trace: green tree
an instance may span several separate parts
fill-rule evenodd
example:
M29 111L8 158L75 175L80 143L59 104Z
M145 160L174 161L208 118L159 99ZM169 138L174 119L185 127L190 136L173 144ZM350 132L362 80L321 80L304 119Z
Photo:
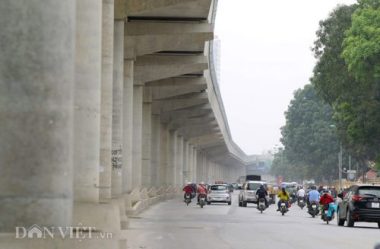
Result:
M377 92L379 87L375 85L377 80L377 84L380 78L380 1L368 0L361 0L357 9L352 16L352 24L350 28L347 32L343 42L344 48L342 55L348 66L349 71L362 83L366 83L372 85Z
M380 149L377 147L380 142L380 2L377 0L361 0L358 7L352 17L352 24L350 28L346 33L343 43L343 49L342 56L348 66L349 72L353 74L356 79L359 83L361 101L354 106L343 106L341 114L342 118L350 119L350 124L347 131L351 142L363 145L369 159L375 159L379 168L380 160Z
M332 180L337 178L337 165L338 163L337 156L339 148L339 144L335 129L330 126L333 124L332 116L333 112L331 107L323 102L321 98L317 95L313 86L309 84L302 89L296 91L285 115L286 119L286 123L282 130L282 137L281 141L285 148L281 153L282 162L280 165L278 155L273 162L272 173L285 175L295 177L298 179L308 179L313 178L317 180Z
M319 95L328 103L332 106L337 100L350 98L349 91L344 91L348 89L352 90L356 84L354 77L348 73L348 69L344 60L341 56L342 50L342 45L344 38L344 31L349 29L351 26L351 16L357 8L356 4L351 6L339 6L331 12L329 17L326 20L320 21L318 30L316 33L317 39L314 43L313 51L316 58L318 60L313 73L312 81Z
M339 136L345 148L360 161L372 160L378 157L380 150L378 146L380 139L380 106L379 102L380 96L378 80L376 82L377 67L371 64L377 59L377 66L379 62L378 45L379 19L373 8L379 5L379 1L363 0L358 5L344 6L338 6L326 20L320 22L320 27L317 33L317 38L313 50L318 61L314 69L312 81L320 96L333 107L335 121L337 125ZM372 41L366 41L370 36Z

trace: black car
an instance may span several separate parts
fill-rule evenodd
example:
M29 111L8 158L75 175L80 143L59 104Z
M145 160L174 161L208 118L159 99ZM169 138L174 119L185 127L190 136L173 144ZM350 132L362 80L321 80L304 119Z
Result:
M380 185L352 185L348 190L345 195L341 194L337 195L343 200L338 204L337 213L337 221L339 226L343 226L346 221L347 227L353 227L355 222L377 222L380 229Z

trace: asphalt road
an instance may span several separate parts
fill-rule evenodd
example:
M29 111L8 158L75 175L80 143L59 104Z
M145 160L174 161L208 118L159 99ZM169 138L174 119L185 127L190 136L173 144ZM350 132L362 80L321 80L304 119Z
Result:
M304 210L295 205L291 207L289 212L282 216L276 209L275 205L271 205L262 215L256 208L256 204L248 204L247 208L237 206L237 193L235 193L231 207L226 204L214 204L206 206L202 209L193 202L187 207L181 198L160 203L150 208L136 217L131 217L128 233L128 248L133 249L243 249L289 249L293 248L306 249L373 249L376 243L380 243L380 230L375 223L355 223L355 228L338 227L335 219L328 225L321 220L319 215L314 219Z

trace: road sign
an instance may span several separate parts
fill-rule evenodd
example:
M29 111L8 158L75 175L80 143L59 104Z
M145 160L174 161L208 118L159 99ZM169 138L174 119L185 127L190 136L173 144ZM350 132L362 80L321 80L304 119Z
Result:
M346 171L347 175L347 179L351 181L355 180L356 174L356 170L348 170Z

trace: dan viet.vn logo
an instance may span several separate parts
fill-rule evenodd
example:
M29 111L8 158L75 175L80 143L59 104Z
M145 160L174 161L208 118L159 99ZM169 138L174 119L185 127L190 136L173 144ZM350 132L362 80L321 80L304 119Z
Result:
M16 227L16 239L51 239L58 238L67 239L76 239L80 240L87 239L112 239L112 233L100 232L94 227L79 226L71 227L49 227L39 226L36 224L34 224L28 228L24 227Z

